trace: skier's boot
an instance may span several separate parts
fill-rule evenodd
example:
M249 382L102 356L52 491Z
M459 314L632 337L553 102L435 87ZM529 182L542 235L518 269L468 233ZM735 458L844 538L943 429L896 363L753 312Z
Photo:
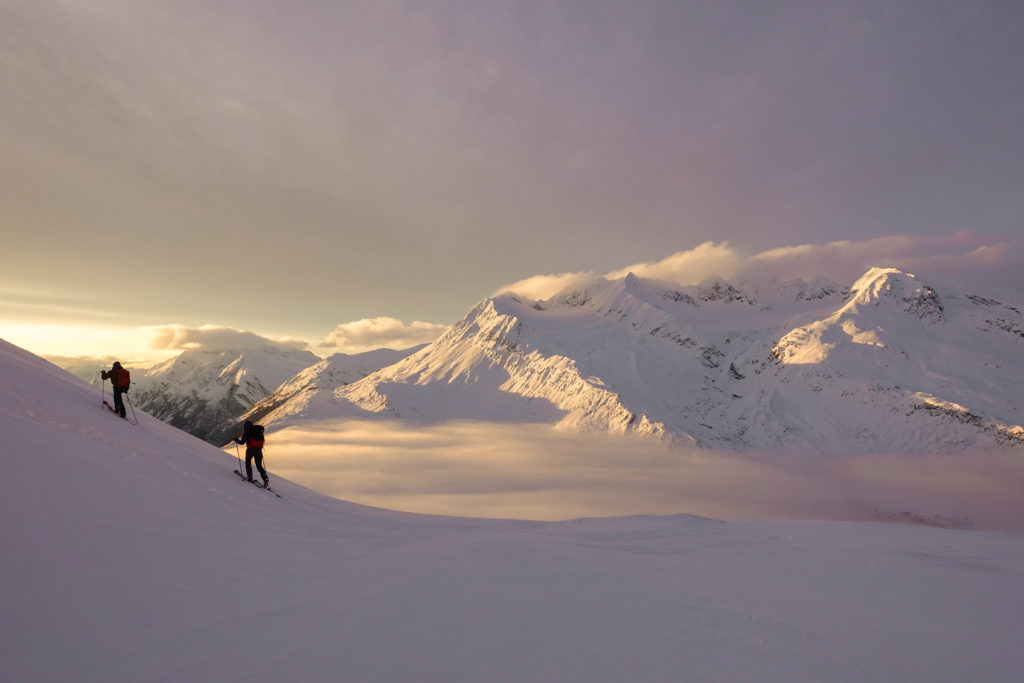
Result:
M269 488L269 479L264 479L263 484L263 488Z

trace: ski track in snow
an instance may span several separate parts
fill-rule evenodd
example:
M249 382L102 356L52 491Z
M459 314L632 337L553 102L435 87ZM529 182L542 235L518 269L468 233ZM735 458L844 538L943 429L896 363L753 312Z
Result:
M329 499L278 478L271 482L285 497L278 500L235 477L236 459L141 412L135 427L101 410L96 390L21 350L0 341L0 498L5 522L1 527L0 659L4 680L163 681L300 680L391 681L789 681L1014 682L1024 679L1020 634L1024 631L1024 535L883 524L820 522L724 522L684 515L572 520L552 523L436 517L392 512Z

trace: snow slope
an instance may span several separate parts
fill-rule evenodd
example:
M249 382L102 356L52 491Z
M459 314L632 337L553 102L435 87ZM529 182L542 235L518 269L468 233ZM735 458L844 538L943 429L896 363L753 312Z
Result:
M1024 676L1019 637L1024 627L1024 535L861 523L721 522L684 515L581 520L553 523L447 518L402 514L331 500L274 477L280 500L235 478L230 455L144 414L136 427L99 408L95 388L0 340L0 503L2 507L0 581L0 657L4 680L160 681L321 680L372 681L787 681L1016 682Z
M802 449L846 453L884 452L929 453L1024 445L1024 403L1019 401L1024 369L1018 361L1024 349L1024 317L1019 306L948 287L941 292L900 270L875 268L845 290L823 279L737 286L718 279L684 289L631 275L616 281L598 279L540 302L509 294L483 300L429 347L354 384L334 389L297 407L286 400L263 420L279 428L305 420L349 416L393 416L431 421L455 419L553 423L567 429L617 433L636 432L717 448Z

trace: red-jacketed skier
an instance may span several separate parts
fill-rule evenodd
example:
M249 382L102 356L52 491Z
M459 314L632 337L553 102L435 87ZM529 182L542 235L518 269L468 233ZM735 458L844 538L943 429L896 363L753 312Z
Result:
M130 385L130 375L129 371L121 366L120 362L115 361L109 371L101 371L101 377L103 380L110 379L113 389L114 410L121 418L126 418L126 411L123 401L122 394L128 392Z
M263 488L269 488L269 478L263 466L264 429L262 425L255 425L250 421L244 421L243 432L240 438L233 440L238 444L246 444L245 461L246 477L248 481L253 482L252 469L253 459L263 480Z

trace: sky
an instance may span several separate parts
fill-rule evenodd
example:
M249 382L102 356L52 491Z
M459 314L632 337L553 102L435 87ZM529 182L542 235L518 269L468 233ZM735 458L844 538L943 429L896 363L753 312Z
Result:
M255 336L326 353L427 342L481 298L511 288L540 297L584 275L646 274L687 284L706 276L853 276L876 264L1024 287L1020 241L1024 203L1024 5L1018 2L921 0L904 2L722 1L384 1L0 0L0 336L40 354L158 359L215 338Z

